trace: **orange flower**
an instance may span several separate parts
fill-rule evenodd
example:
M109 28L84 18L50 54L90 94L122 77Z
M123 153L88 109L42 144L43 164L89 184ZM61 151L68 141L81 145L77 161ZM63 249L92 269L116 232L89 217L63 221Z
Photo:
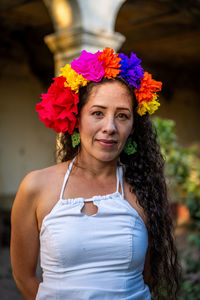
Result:
M103 66L105 73L104 77L106 77L109 79L113 78L111 77L116 77L120 72L120 64L121 58L118 57L118 54L114 54L114 53L113 49L106 47L103 51L102 53L101 51L99 57L98 55L99 62L100 60L103 64Z
M135 93L137 101L140 103L143 101L150 102L148 101L152 101L154 96L156 92L161 90L162 84L163 83L152 79L152 75L147 72L145 72L144 77L143 79L142 77L140 89L135 89Z

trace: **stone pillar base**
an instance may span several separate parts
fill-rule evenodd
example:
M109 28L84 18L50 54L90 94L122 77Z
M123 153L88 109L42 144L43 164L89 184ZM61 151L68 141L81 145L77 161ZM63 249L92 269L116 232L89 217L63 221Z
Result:
M115 32L111 33L112 32L94 32L94 30L90 32L86 31L81 28L70 29L72 30L67 29L49 35L45 37L45 41L52 53L54 53L55 69L55 76L59 75L61 66L62 68L66 63L70 63L74 58L78 58L80 55L82 50L86 50L93 53L99 50L103 50L106 46L113 48L117 51L121 46L125 40L125 37L119 33Z

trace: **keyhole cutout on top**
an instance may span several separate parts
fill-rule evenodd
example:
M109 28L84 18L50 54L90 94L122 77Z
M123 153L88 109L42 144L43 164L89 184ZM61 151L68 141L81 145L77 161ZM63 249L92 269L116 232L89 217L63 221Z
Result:
M94 205L93 201L88 201L90 202L84 202L84 206L82 207L81 212L87 215L87 216L91 216L96 214L98 211L98 206Z

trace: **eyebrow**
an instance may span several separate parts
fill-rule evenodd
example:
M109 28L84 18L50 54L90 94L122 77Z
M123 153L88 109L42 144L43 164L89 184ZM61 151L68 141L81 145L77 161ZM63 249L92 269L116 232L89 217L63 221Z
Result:
M106 109L107 107L100 105L94 105L90 108L98 107L99 108ZM117 107L117 110L126 110L130 112L130 109L123 107Z

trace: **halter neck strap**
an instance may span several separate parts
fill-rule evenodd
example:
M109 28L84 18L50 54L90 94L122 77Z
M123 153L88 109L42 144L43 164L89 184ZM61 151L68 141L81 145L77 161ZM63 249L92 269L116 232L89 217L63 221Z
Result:
M123 166L118 166L117 171L118 169L117 184L117 192L119 192L119 183L121 186L121 192L122 198L124 198L124 194L123 179Z
M69 165L66 173L64 179L60 195L60 199L64 198L63 197L64 190L66 185L66 183L68 179L73 165L75 158L74 158Z
M116 172L117 182L117 186L116 191L119 192L119 185L121 185L122 197L124 197L123 180L123 167L121 166L117 166ZM63 199L63 195L65 187L71 171L73 164L75 160L75 157L70 163L66 172L63 183L60 195L60 199Z

